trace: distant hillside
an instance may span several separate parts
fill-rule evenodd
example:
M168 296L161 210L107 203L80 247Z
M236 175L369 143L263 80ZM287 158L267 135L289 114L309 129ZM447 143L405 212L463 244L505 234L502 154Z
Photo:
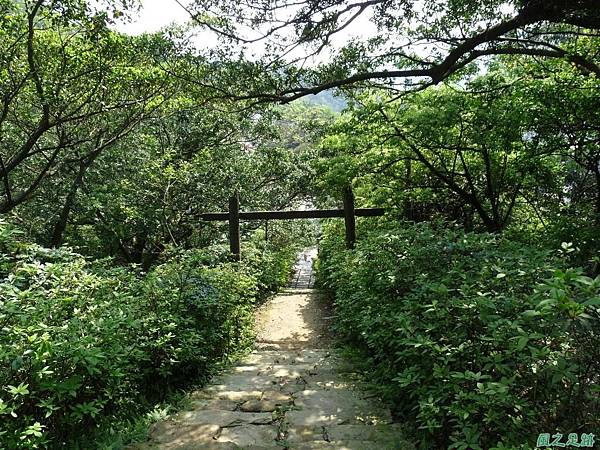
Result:
M337 97L330 91L324 91L314 95L307 96L303 98L306 102L313 104L327 106L335 112L340 113L347 105L346 100L341 97Z

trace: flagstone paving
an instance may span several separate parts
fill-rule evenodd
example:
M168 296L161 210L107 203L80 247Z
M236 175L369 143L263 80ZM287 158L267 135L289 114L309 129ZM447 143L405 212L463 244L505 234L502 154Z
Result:
M326 332L327 312L320 302L318 292L306 289L285 291L259 310L257 318L259 333L255 351L203 389L191 394L190 408L150 427L149 442L130 447L131 450L158 449L162 450L231 449L333 449L346 450L413 449L412 445L403 439L401 427L393 423L389 410L366 392L362 390L348 362L328 349Z

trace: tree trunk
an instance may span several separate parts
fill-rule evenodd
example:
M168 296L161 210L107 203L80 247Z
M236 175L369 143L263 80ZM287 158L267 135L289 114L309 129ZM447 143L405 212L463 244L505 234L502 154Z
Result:
M63 242L64 234L68 221L69 216L75 202L77 193L83 182L84 176L92 161L87 162L80 160L79 169L76 177L72 183L66 197L57 222L54 225L51 239L50 246L54 248L59 247Z
M58 247L63 243L64 235L70 214L75 203L77 194L83 182L86 172L100 154L105 147L106 146L100 146L79 161L79 169L76 178L74 179L68 192L57 222L53 229L50 246L54 248Z
M596 187L595 212L595 222L596 226L600 226L600 161L596 165L594 172L595 173Z

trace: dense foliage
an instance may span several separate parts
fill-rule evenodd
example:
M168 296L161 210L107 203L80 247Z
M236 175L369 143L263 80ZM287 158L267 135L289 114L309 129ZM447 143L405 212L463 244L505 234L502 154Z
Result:
M327 0L189 0L190 25L134 36L115 31L113 24L136 11L137 0L0 0L0 423L0 448L73 447L94 433L150 407L171 389L208 379L215 367L252 343L252 308L286 281L295 247L314 243L318 228L307 222L245 222L241 224L242 260L234 263L227 250L227 224L201 221L203 213L226 210L231 194L239 193L242 210L278 210L313 206L339 207L342 190L352 186L357 207L387 207L385 220L361 219L356 250L343 250L341 225L328 225L321 246L319 279L335 298L338 333L367 356L367 369L403 420L412 423L422 448L527 448L537 432L595 432L599 431L600 117L600 15L596 0ZM194 25L218 36L215 46L195 46Z
M600 431L599 362L600 277L589 278L579 269L569 267L561 254L574 251L567 243L558 249L544 249L488 233L465 233L459 228L436 223L392 223L382 224L371 232L364 226L363 237L353 252L345 251L338 230L331 226L321 246L319 266L320 283L334 294L336 309L336 328L341 335L363 350L382 393L391 401L401 419L415 422L422 448L487 449L496 448L531 448L538 434L550 429L563 433Z
M0 437L3 448L62 447L81 435L81 430L91 430L112 420L123 420L131 414L148 408L171 388L206 379L217 362L224 361L247 348L253 341L253 305L288 279L294 251L286 247L278 251L269 245L248 245L249 249L241 263L229 263L227 252L218 247L187 251L174 255L147 274L125 268L112 268L107 261L91 262L67 249L51 250L19 241L19 232L5 223L0 223L0 324Z

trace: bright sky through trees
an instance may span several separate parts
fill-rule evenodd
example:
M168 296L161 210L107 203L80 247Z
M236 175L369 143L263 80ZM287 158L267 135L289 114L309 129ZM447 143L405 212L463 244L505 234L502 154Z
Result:
M184 25L191 20L190 13L184 8L189 2L185 0L178 2L174 0L141 0L142 5L138 13L131 13L131 21L118 22L114 25L117 30L130 35L137 35L147 32L155 32L172 25ZM370 21L370 14L364 14L346 28L333 36L331 49L336 50L344 46L350 39L357 38L365 39L375 32L375 27ZM196 26L195 36L192 40L198 48L213 47L217 42L216 35L208 30L199 31ZM323 52L308 61L309 65L321 63L328 60L330 56ZM255 55L259 56L263 54L262 43L257 43L252 50ZM287 58L292 59L299 56L293 53ZM303 48L298 50L302 52Z
M184 24L191 19L189 15L175 0L143 0L142 7L138 13L134 14L130 23L118 23L116 28L124 33L136 35L146 32L154 32L174 23L177 24Z

